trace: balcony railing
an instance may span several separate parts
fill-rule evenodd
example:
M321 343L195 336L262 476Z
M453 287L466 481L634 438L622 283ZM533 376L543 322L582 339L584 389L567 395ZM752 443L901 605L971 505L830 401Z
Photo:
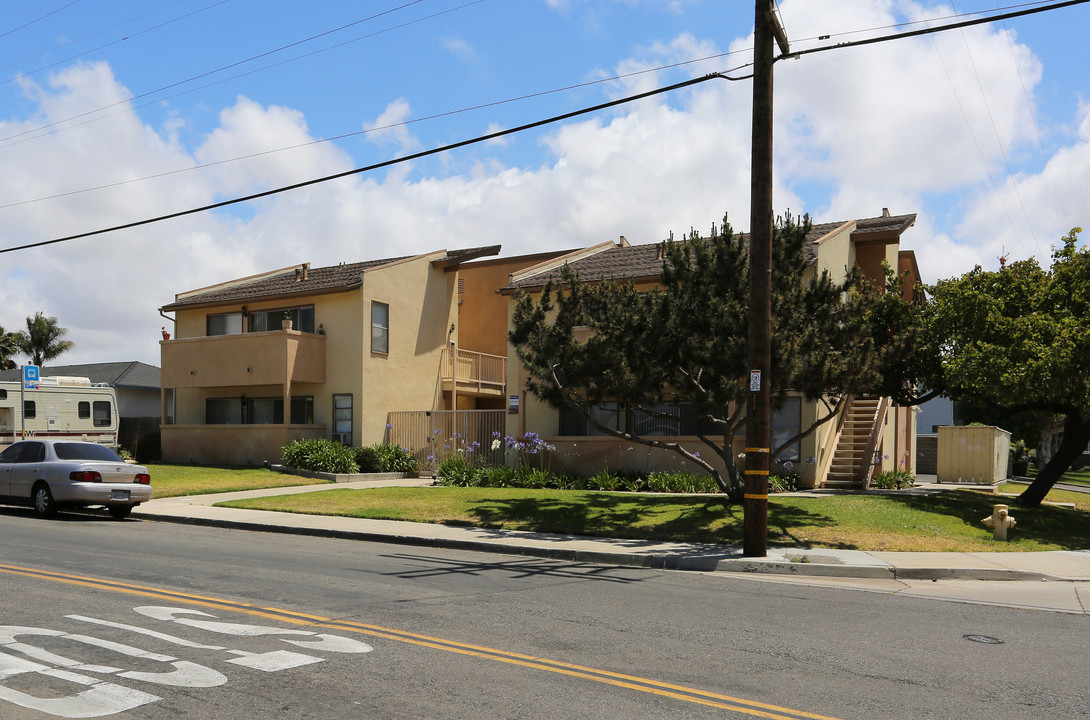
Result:
M445 389L450 389L455 385L458 392L485 395L503 396L505 392L507 357L500 356L459 349L456 354L448 349L443 351L441 378Z
M274 331L179 339L161 342L162 386L172 388L271 385L299 382L321 383L325 381L325 336L290 330Z

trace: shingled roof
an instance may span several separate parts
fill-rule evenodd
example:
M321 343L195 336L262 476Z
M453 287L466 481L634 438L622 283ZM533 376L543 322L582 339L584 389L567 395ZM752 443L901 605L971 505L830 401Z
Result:
M160 368L137 361L128 361L41 367L40 377L85 377L94 383L106 383L115 388L129 388L160 389ZM0 381L21 381L21 369L0 372Z
M159 310L168 311L200 306L225 304L264 299L339 292L354 289L361 284L364 273L412 258L439 254L430 253L425 255L404 256L315 268L306 263L268 272L178 294L174 302L164 306ZM444 255L432 259L435 264L445 268L454 267L463 262L485 256L499 254L500 245L446 251Z
M573 259L564 263L581 278L588 280L598 280L604 278L634 280L653 280L661 276L664 259L662 255L663 242L642 245L604 244L599 252L578 251L572 254ZM891 233L897 235L915 223L916 214L896 216L884 215L880 217L856 220L853 237L865 240L867 235L874 235L877 240L880 233ZM517 278L499 290L503 292L513 291L516 287L531 288L542 287L551 280L555 281L561 278L563 265L548 264L538 273L528 274ZM813 224L806 240L812 245L851 221ZM746 234L741 234L743 241L748 241Z

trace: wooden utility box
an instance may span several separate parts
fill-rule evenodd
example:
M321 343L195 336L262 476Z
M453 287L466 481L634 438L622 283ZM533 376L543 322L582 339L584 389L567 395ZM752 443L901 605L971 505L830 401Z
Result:
M996 484L1005 479L1007 473L1011 432L992 426L939 426L938 431L937 468L937 480L941 483Z

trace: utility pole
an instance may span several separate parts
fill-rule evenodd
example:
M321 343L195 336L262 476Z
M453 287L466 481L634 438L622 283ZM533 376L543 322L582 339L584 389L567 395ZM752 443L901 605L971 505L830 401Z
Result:
M762 557L767 555L768 480L771 464L770 452L771 388L771 265L773 226L773 88L774 38L785 55L788 51L787 37L773 12L774 0L755 0L755 25L751 145L751 203L749 244L750 312L748 337L750 377L750 396L746 414L746 426L743 552L745 556Z

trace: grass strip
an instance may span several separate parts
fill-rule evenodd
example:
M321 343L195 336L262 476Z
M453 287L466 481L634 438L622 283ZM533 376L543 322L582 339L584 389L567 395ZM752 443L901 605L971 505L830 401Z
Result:
M148 466L154 492L153 498L162 498L280 487L320 484L329 484L326 480L308 478L280 473L261 467L237 466L209 466L154 464Z
M742 508L716 496L667 496L581 491L433 487L403 488L346 489L220 503L219 506L312 514L395 520L601 537L739 545L742 541ZM1076 509L1047 506L1011 509L1017 523L1007 543L996 543L980 520L991 514L992 506L1012 499L976 491L952 490L935 495L842 495L819 498L773 497L769 501L768 540L773 545L888 551L1030 551L1090 549L1090 495L1053 491L1049 501L1077 503ZM1002 491L1018 492L1015 485Z

